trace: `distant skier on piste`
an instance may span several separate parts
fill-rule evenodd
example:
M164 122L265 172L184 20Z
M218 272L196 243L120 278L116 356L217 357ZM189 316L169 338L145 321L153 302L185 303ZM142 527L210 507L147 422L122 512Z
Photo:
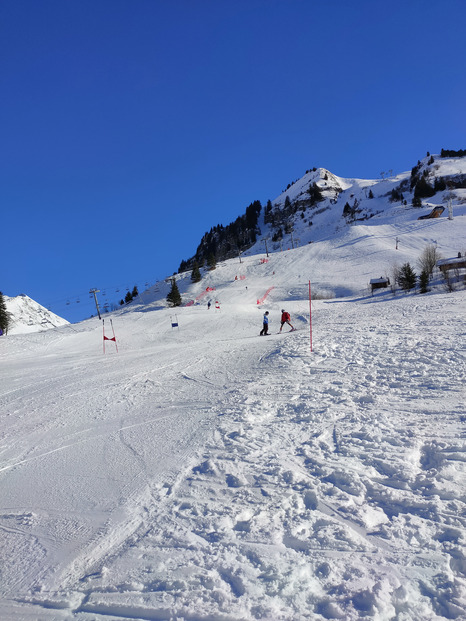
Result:
M283 309L282 308L281 324L279 332L282 332L282 329L285 323L289 325L290 326L292 331L296 330L295 329L290 322L290 314Z
M268 335L268 327L269 321L268 317L269 313L267 310L264 314L263 319L263 327L260 333L261 337L263 335Z

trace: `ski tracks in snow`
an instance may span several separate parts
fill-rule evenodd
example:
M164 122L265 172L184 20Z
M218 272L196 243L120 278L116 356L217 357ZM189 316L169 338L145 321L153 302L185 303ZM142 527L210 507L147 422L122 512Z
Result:
M466 451L459 432L462 393L461 342L447 349L435 341L436 317L429 320L420 332L416 327L415 308L400 304L404 321L364 312L364 308L319 305L317 346L313 355L309 354L305 334L265 341L269 350L257 355L254 371L235 369L235 385L227 384L218 362L197 376L183 373L185 379L216 391L216 422L198 460L188 465L158 504L152 504L140 529L78 589L84 595L76 615L96 614L143 618L224 619L322 619L461 618L465 609L464 496L450 470L465 471ZM349 322L338 320L340 313L359 313L349 334L338 334ZM457 394L457 409L447 410L441 405L443 393ZM217 390L227 387L220 401Z
M49 596L44 592L31 601L63 611L63 618L89 619L120 618L206 620L266 619L270 621L317 619L460 619L466 609L464 538L465 497L457 482L465 475L466 449L460 426L464 419L464 355L461 349L461 321L445 302L442 319L457 338L447 348L437 318L421 311L422 327L411 299L393 301L395 312L388 313L385 306L321 302L316 307L314 353L310 354L306 332L248 342L248 348L228 342L213 355L207 342L204 352L180 364L165 363L166 374L135 373L120 392L121 408L138 408L139 420L131 422L122 416L117 427L118 451L131 465L132 479L127 480L127 501L111 514L105 528L82 553L64 575L66 589ZM149 444L141 442L140 431L148 400L162 391L166 398L165 414L171 404L184 420L197 411L189 434L181 435L174 416L172 436L164 427L167 453L157 452L156 458L168 459L178 436L188 440L175 451L184 464L155 475Z

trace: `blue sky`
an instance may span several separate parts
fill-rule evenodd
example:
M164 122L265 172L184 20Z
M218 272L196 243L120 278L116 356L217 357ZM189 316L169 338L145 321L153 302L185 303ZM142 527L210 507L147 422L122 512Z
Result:
M343 177L378 178L381 171L404 172L428 152L437 153L443 148L466 148L466 36L466 3L462 0L395 0L389 3L372 0L233 0L2 0L0 7L0 197L2 226L0 291L10 296L24 293L72 322L87 317L93 311L88 292L94 286L106 292L106 300L116 301L136 283L140 289L177 271L180 261L193 255L203 234L217 224L229 224L256 198L264 204L310 168L320 165Z

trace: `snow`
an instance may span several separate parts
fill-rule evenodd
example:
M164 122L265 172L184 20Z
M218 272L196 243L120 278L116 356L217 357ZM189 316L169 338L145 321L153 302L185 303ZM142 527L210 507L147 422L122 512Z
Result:
M58 316L33 300L24 294L13 297L4 295L5 305L12 318L8 332L10 335L17 334L22 334L42 331L68 324L68 321Z
M223 262L194 285L187 274L177 276L182 298L199 302L176 310L164 307L170 282L160 282L123 309L111 314L119 349L109 340L103 355L102 324L97 318L40 332L16 334L0 339L0 533L1 619L81 620L142 619L225 621L263 619L271 621L317 619L433 620L466 618L465 493L466 439L464 335L466 292L461 282L448 294L439 281L426 295L378 290L372 298L368 281L388 273L394 264L415 261L434 238L441 253L452 258L465 249L466 207L455 204L454 218L417 222L418 210L399 207L346 227L336 224L330 208L313 227L302 227L300 248L271 252L266 264L262 241L242 258ZM282 307L289 311L297 332L277 334ZM264 309L270 310L270 337L258 337ZM310 345L309 279L312 287L312 353ZM305 238L307 228L312 229L313 243ZM359 192L350 182L344 192Z

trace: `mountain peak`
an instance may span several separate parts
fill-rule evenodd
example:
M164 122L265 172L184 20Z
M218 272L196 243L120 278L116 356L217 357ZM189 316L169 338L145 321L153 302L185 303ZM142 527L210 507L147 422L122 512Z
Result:
M50 311L23 293L13 297L4 296L7 310L10 314L11 318L8 334L20 334L36 332L47 330L69 324L69 322Z

